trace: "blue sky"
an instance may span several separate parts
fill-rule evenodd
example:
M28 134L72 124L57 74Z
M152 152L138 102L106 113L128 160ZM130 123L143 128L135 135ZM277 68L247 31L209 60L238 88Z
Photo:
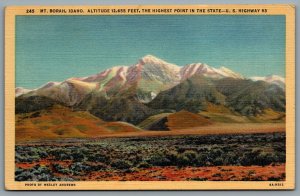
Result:
M205 16L164 16L16 16L16 86L21 86L27 88L36 88L49 81L62 81L68 78L95 74L115 65L131 65L136 63L138 59L146 55L151 54L172 63L182 66L189 63L202 62L214 67L224 66L245 76L262 76L274 74L285 77L285 16L219 16L215 15Z

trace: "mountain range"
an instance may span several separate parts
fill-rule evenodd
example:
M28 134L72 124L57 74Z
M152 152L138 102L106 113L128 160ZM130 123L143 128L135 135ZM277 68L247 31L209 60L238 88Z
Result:
M27 96L45 96L62 102L70 106L74 105L81 101L85 95L92 92L96 92L106 97L110 97L120 93L124 93L133 87L140 102L148 103L155 98L159 92L166 90L195 75L199 75L215 79L227 78L246 79L241 75L225 67L218 68L214 68L202 63L192 63L181 67L164 61L151 55L146 55L135 64L131 66L116 66L94 75L80 78L70 78L62 82L49 82L39 88L31 90L20 87L16 88L15 93L16 97L24 94ZM285 88L285 79L279 76L273 75L272 76L262 77L251 77L250 80L257 81L264 81L272 84L276 84L282 88Z
M39 88L30 90L20 87L15 88L16 102L16 114L21 114L44 110L48 110L57 105L71 109L66 111L85 111L105 121L121 121L138 126L140 124L145 127L149 127L152 129L167 129L168 119L173 121L169 124L172 128L174 123L174 116L190 116L191 119L204 119L204 116L195 116L207 111L212 106L227 111L232 115L251 117L259 116L272 113L278 119L283 117L285 112L285 79L279 76L253 77L248 78L225 67L215 68L203 63L194 63L183 66L179 66L165 61L151 55L146 55L135 64L130 66L116 66L97 74L85 77L70 78L61 82L49 82ZM154 119L158 124L149 124L150 119ZM213 123L209 119L206 124ZM148 126L144 126L145 122Z

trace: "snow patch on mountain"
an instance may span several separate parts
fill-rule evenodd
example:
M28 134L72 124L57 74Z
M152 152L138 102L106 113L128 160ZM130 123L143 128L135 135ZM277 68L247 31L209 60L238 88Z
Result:
M285 88L285 78L282 77L277 75L268 75L270 76L260 77L258 76L249 78L254 81L264 81L270 83L275 84L281 87L281 88Z
M203 63L192 63L181 67L175 64L169 63L152 55L147 55L139 59L137 63L130 66L116 66L105 70L97 74L85 77L77 78L70 78L62 82L49 82L42 86L34 90L30 90L19 87L15 89L16 93L16 97L24 94L27 96L45 96L67 104L68 105L74 105L80 102L87 94L93 92L98 93L107 97L119 94L135 93L140 101L145 103L152 100L162 91L172 88L184 80L195 75L200 75L215 79L219 79L229 77L239 79L244 79L243 76L225 67L215 68ZM252 77L251 80L263 80L267 82L276 84L280 86L285 86L284 78L277 76L269 76L265 77Z
M167 62L163 60L152 55L147 55L145 56L139 60L139 64L151 66L152 65L161 66L165 68L174 70L174 72L178 72L180 69L181 68L177 65L170 63Z
M174 64L169 63L164 61L164 60L158 58L151 55L147 55L145 56L139 60L139 63L135 65L140 71L141 77L146 80L155 81L159 81L163 83L164 84L177 84L180 80L180 74L179 76L180 67Z
M61 84L61 82L51 82L53 81L49 82L39 88L40 89L45 89L53 87Z
M104 79L108 77L110 78L117 77L121 78L125 80L127 74L128 66L117 66L113 67L97 74L91 76L79 78L79 80L86 82L100 82Z
M30 89L26 89L22 87L18 87L16 88L15 89L15 97L17 97L27 93L31 91Z
M223 66L219 69L225 77L230 77L238 79L242 79L245 78L241 75L235 72L234 72L231 70Z
M181 80L185 80L185 79L189 78L194 75L202 75L207 77L219 79L221 78L230 77L240 79L244 78L239 74L238 74L227 68L223 67L222 67L219 69L211 67L206 64L202 63L192 63L194 64L189 64L181 68L180 72L181 78Z

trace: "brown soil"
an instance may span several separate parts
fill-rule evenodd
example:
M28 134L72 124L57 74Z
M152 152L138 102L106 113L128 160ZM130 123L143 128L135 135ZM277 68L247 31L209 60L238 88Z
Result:
M182 110L182 111L171 114L167 117L168 119L167 125L170 130L174 130L191 128L204 126L212 124L212 122L203 116L198 114L196 114L186 111Z
M104 135L108 135L116 133L125 132L137 132L142 130L134 126L127 123L121 122L106 122L92 115L87 112L79 111L73 111L68 108L60 106L56 106L50 110L42 111L38 113L32 112L32 113L16 115L16 141L21 141L43 139L75 138L87 138L96 137Z
M187 129L168 131L136 131L132 132L128 131L127 132L123 131L107 132L99 134L92 136L86 136L85 138L100 138L123 137L143 137L164 136L187 135L203 135L226 134L241 134L264 133L285 132L285 123L230 123L232 124L226 123L218 123L220 124L215 124L203 127L198 127ZM32 138L26 137L18 137L15 143L21 143L29 141L41 141L47 139L61 139L58 137L44 137L39 137ZM77 138L75 137L64 137L67 138ZM35 132L38 133L40 132Z
M123 172L117 170L96 172L92 172L85 175L79 176L72 176L74 179L82 181L190 181L188 180L197 181L274 181L285 181L285 164L275 164L277 165L259 166L224 166L202 167L184 167L180 168L173 166L160 167L142 168L137 168L133 171ZM56 163L61 165L65 167L70 165L73 162L69 161L52 161L43 160L38 162L32 163L17 163L16 167L27 169L32 167L38 164L42 166L51 165ZM62 177L65 175L58 173L54 173L54 175Z
M124 181L185 181L189 180L204 181L257 181L280 180L279 181L285 180L285 164L271 166L229 166L207 167L189 167L179 168L171 166L165 167L155 167L144 169L137 169L137 171L125 173L111 172L94 172L79 179L81 180L95 180Z

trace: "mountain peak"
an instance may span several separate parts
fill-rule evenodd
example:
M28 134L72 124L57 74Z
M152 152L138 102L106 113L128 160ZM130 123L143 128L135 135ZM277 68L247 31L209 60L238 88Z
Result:
M270 82L278 80L277 81L285 82L285 79L283 77L276 75L269 75L267 76L264 77L264 76L261 77L259 76L249 78L255 81L260 80L261 80Z
M197 68L204 69L209 69L210 67L210 66L204 63L194 63L186 65L188 67L194 69L199 69Z
M150 65L150 67L154 65L157 66L162 67L173 70L175 72L179 72L180 68L179 66L175 64L169 63L159 58L149 54L147 55L146 55L140 59L139 58L139 63L137 64L144 65L148 65L146 66Z
M229 69L223 66L222 67L221 65L220 70L227 71L233 71Z
M163 60L162 59L150 54L148 54L138 60L143 64L172 64L170 63L169 63Z
M250 79L254 81L264 81L270 83L275 84L284 89L285 89L285 78L282 77L277 75L268 75L270 76L261 77L257 76L259 77L251 77Z
M25 94L31 91L32 90L28 89L22 87L19 87L15 88L15 96L17 97L23 94Z
M61 83L59 82L55 82L51 81L41 86L40 89L48 88L53 86L58 85Z
M272 81L276 80L284 82L286 80L282 77L277 75L269 75L265 77L267 81L268 80Z
M243 76L227 68L223 66L222 65L219 69L224 75L225 76L227 77L238 78L240 79L244 77Z

